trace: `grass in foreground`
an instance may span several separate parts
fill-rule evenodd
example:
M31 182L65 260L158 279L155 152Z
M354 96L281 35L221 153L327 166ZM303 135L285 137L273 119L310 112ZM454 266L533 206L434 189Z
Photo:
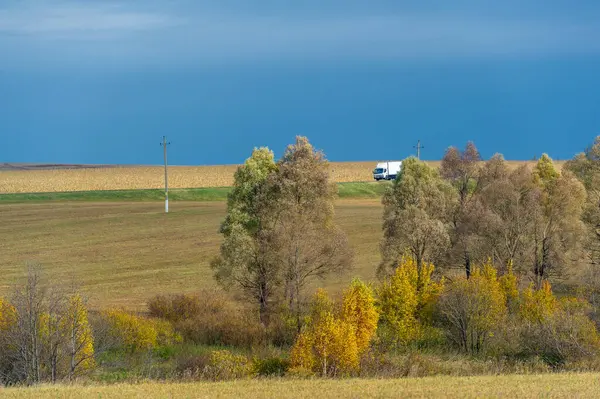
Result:
M298 380L257 380L214 383L155 383L121 384L102 386L48 386L28 388L5 389L2 393L4 398L69 398L73 397L130 398L231 398L247 397L260 398L372 398L383 397L466 398L485 397L530 398L544 397L561 398L596 397L600 389L600 375L591 373L579 374L511 375L467 377L433 377L400 379Z
M78 282L94 308L116 305L132 310L144 310L146 300L156 294L190 292L216 285L209 264L218 251L221 239L218 229L225 215L224 201L200 202L172 202L169 214L165 214L162 202L83 202L4 203L0 205L0 263L3 273L0 295L8 294L12 283L24 277L26 262L42 263L47 274L57 281L68 283L72 280ZM336 275L319 284L334 291L346 286L354 275L372 281L379 259L379 241L381 237L382 206L379 199L359 200L341 200L336 202L336 219L346 232L355 251L355 271L346 275Z

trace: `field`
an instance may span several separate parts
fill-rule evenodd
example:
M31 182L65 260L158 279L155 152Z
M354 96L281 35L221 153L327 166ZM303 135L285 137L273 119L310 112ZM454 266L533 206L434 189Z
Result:
M209 265L211 258L218 253L220 240L218 228L225 215L224 201L198 202L173 202L169 214L165 214L161 202L48 202L0 204L0 264L4 270L0 294L6 294L11 284L22 276L27 262L39 262L55 281L78 282L89 297L93 308L116 305L134 310L143 310L147 299L156 293L169 292L190 292L203 287L211 287L215 285ZM332 290L341 289L355 275L368 279L373 279L379 256L382 207L378 198L358 200L338 200L336 204L336 218L347 234L356 253L354 273L342 276L333 276L323 283Z
M64 169L21 170L8 170L0 171L0 193L62 192L67 191L114 190L147 189L159 189L164 188L164 168L159 166L149 167L99 167ZM233 177L238 165L224 165L220 166L169 166L169 188L230 187L233 182ZM330 163L331 178L336 182L353 182L372 181L372 171L376 162L347 162L343 163Z
M392 397L413 398L477 398L481 397L532 398L544 397L555 398L569 398L596 397L600 389L600 374L547 374L545 375L512 375L473 377L434 377L379 380L373 379L329 380L258 380L215 383L206 382L198 383L156 383L122 384L103 386L48 386L33 388L9 388L1 392L4 398L69 398L73 397L132 398L142 398L146 399L171 397L184 398L223 398L236 397L271 398L311 398L315 397L360 398Z
M164 168L159 166L143 167L74 167L70 169L65 166L52 168L48 167L36 169L32 166L26 167L22 166L0 169L0 194L7 193L39 193L108 190L164 189ZM169 166L169 187L175 189L217 187L224 187L231 186L237 165L224 165L220 166ZM376 162L350 162L330 163L330 169L332 180L339 183L350 182L368 182L373 180L371 174ZM512 167L525 163L518 161L509 161ZM439 166L439 162L428 162L433 166ZM560 168L561 163L557 161L557 167Z

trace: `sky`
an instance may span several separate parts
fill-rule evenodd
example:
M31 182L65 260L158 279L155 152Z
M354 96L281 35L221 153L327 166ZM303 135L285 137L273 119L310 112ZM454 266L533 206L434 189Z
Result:
M440 159L450 145L462 147L471 139L486 159L498 152L513 160L531 159L545 152L555 159L566 159L583 150L600 132L600 4L597 0L562 1L506 0L405 1L305 0L297 2L267 0L67 0L0 0L0 162L115 164L159 164L163 161L161 143L163 134L169 139L169 163L183 165L242 163L254 147L269 146L278 158L297 135L305 136L332 161L369 161L402 159L415 153L414 146L421 139L423 159Z

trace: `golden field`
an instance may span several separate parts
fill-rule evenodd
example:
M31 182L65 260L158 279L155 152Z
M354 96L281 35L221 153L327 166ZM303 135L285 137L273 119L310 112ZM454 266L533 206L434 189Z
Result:
M62 169L28 170L8 170L0 171L0 193L37 193L104 190L159 189L164 188L164 168L159 166L149 167L117 167ZM231 186L233 182L233 177L238 165L224 165L220 166L169 166L169 188L177 188L225 187ZM336 182L367 182L372 181L372 171L377 162L330 162L330 169L332 180ZM512 166L523 164L519 161L509 161ZM432 166L439 166L439 161L431 161ZM562 166L558 161L557 166Z
M164 188L164 167L156 166L149 167L122 167L32 170L20 170L0 171L0 193L29 193L108 190L145 189L159 189ZM169 166L169 188L227 187L232 185L233 177L238 165L223 165L221 166ZM331 163L330 168L332 179L337 182L352 182L371 181L375 162L347 162L343 163Z
M600 375L591 373L576 374L559 374L481 376L471 377L448 377L444 376L419 378L389 379L307 380L243 380L214 383L209 382L177 383L146 382L137 384L130 384L70 386L60 385L25 388L9 388L0 391L3 398L78 398L82 397L109 398L238 398L242 397L263 398L376 398L386 397L405 398L537 398L588 398L597 397L600 390Z

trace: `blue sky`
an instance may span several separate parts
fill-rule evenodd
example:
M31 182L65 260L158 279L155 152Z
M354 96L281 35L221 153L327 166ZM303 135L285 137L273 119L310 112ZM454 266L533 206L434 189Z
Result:
M529 159L544 152L562 160L583 149L600 131L600 3L596 1L382 1L263 1L142 0L64 1L0 0L0 162L28 162L158 164L163 160L159 143L164 133L169 137L172 164L217 164L242 162L255 146L269 145L278 156L297 134L305 135L333 161L400 159L412 154L417 138L424 142L423 158L438 160L449 145L462 145L472 139L486 158L499 151L509 159Z

